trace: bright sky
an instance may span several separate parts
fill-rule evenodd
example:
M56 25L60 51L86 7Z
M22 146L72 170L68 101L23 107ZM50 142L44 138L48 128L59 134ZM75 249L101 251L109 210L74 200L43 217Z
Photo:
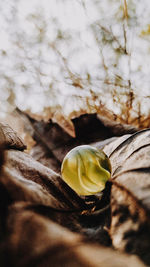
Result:
M0 19L1 33L0 50L7 52L7 57L2 52L0 58L1 62L0 71L1 86L0 91L0 109L4 112L13 109L11 99L15 99L14 104L23 110L29 110L34 113L41 113L45 107L62 105L64 114L68 115L73 109L77 110L81 108L85 105L85 101L80 101L72 95L76 94L83 97L90 96L90 89L97 93L107 106L119 113L120 111L116 104L114 106L110 93L115 87L104 83L106 78L113 83L121 76L121 83L127 86L129 78L135 94L141 103L142 112L146 113L150 111L149 99L150 93L150 7L149 0L127 0L128 5L129 19L126 26L127 46L128 55L122 54L118 54L115 52L120 44L124 48L123 13L123 1L119 0L102 0L96 5L94 0L63 0L32 0L28 1L20 0L13 0L12 2L8 1L1 3L1 15ZM73 87L68 69L75 77L80 78L84 89ZM38 31L40 27L45 29L43 40L41 43L37 43ZM64 37L55 43L58 33L58 29L60 29ZM103 32L107 41L103 42L103 37L101 29L98 24L105 28L107 32ZM67 68L59 54L60 52L67 61ZM95 37L92 24L99 34ZM56 43L57 53L51 46ZM104 68L104 63L107 67L107 74ZM87 82L87 77L90 77L90 83ZM115 37L113 41L111 35ZM13 9L16 5L17 10ZM99 42L97 45L96 37Z

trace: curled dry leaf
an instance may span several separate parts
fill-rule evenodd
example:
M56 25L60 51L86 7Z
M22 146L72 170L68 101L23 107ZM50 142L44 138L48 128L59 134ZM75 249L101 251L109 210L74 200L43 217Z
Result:
M3 170L1 181L6 187L10 193L11 197L14 201L28 201L32 203L40 204L44 205L48 205L54 208L62 208L67 210L80 209L80 205L84 205L84 201L81 200L63 181L58 174L34 160L31 156L23 152L13 150L9 150L5 152L5 164ZM71 193L72 197L73 198L69 198ZM7 177L7 179L4 178Z
M107 118L107 116L100 115L98 114L97 116L100 121L109 129L113 132L112 133L118 136L118 135L122 136L121 135L129 133L133 133L137 132L140 128L138 128L138 127L127 124L124 123L124 124L114 120L113 116L109 118Z
M2 145L6 148L11 148L20 150L24 150L26 147L26 146L23 142L22 140L17 134L10 126L9 128L9 125L2 123L0 123L0 138L2 141L1 140Z
M148 129L136 133L132 135L124 136L105 147L105 151L110 158L112 165L112 183L111 202L112 216L110 229L110 233L114 247L120 250L123 250L129 253L133 253L138 255L148 264L150 264L150 130Z

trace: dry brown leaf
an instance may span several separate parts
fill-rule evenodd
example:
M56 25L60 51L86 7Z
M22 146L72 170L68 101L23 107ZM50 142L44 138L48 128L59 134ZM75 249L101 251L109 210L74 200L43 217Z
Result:
M13 150L9 150L5 152L5 162L1 179L1 183L5 186L10 194L11 198L15 201L28 201L32 203L35 203L44 205L48 205L55 208L74 209L79 209L82 204L84 208L84 203L63 181L58 174L34 160L31 156L23 152ZM70 194L72 195L72 199L69 199Z
M112 183L113 181L111 196L111 201L112 217L110 231L114 247L120 250L124 250L129 253L133 253L138 255L148 264L150 264L150 130L146 129L129 136L124 136L105 147L105 151L110 158L112 165Z
M73 124L71 120L66 117L62 114L58 112L55 112L53 116L52 121L58 123L56 124L60 125L61 128L65 130L63 131L66 131L70 136L74 137L76 136L75 133L75 129Z
M128 124L124 124L118 121L116 121L112 118L111 120L111 118L107 118L107 116L105 116L98 114L97 117L106 127L112 131L112 133L118 136L118 135L122 135L124 134L137 132L140 128L137 127L133 125Z
M6 124L2 123L0 123L0 139L4 141L1 142L3 142L3 146L6 148L11 148L20 150L24 150L26 147L26 146L23 142L22 140L13 129Z

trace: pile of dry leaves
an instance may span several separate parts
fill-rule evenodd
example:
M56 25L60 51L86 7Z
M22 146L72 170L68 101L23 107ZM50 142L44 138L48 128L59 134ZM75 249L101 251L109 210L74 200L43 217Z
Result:
M20 138L8 125L0 123L0 144L1 148L0 161L0 266L74 266L100 266L104 267L108 266L121 267L125 266L140 267L150 264L150 129L144 130L116 138L112 129L105 126L93 116L90 120L90 128L85 116L81 120L75 119L76 138L72 138L55 124L38 122L28 119L26 126L35 143L30 152L26 152L26 147ZM89 143L98 148L104 148L105 153L110 157L112 168L112 180L106 186L101 201L95 196L91 199L80 197L62 181L60 174L60 168L63 157L75 145ZM85 130L87 134L83 135Z

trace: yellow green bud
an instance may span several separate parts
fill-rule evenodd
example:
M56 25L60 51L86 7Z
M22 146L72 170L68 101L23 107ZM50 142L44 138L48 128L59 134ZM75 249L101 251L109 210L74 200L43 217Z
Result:
M61 170L62 178L77 194L82 195L92 195L102 191L105 187L106 182L108 181L111 175L111 166L110 161L106 154L103 151L88 145L84 145L73 148L67 155L66 155L62 163Z

